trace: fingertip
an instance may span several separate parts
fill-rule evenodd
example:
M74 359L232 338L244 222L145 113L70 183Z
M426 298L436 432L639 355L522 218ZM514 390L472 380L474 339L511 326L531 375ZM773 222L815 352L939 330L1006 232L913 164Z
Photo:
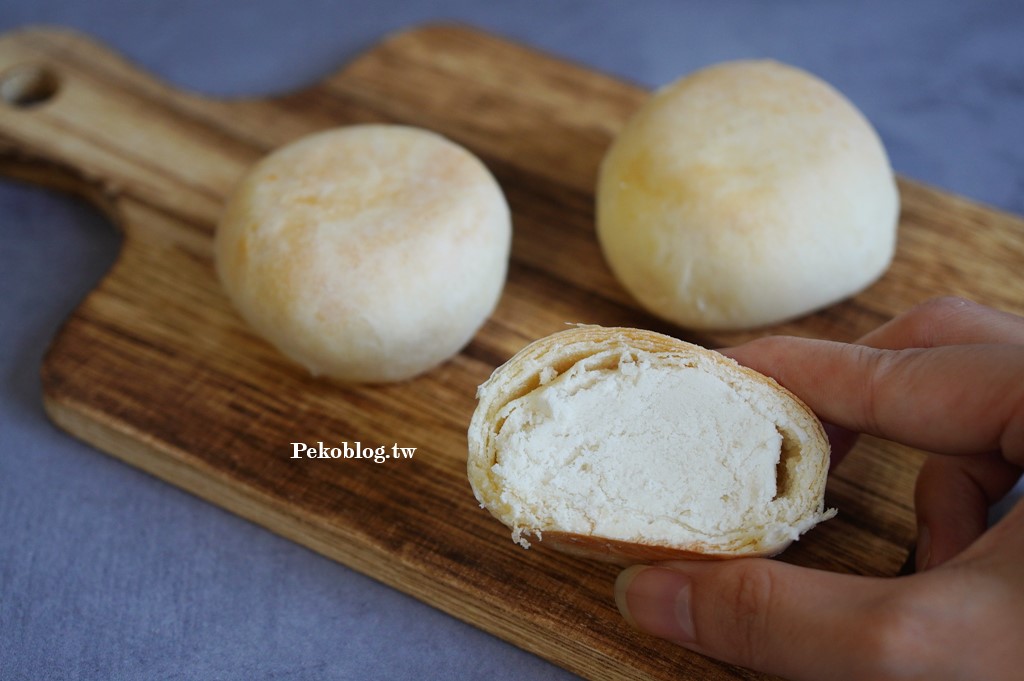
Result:
M631 626L646 633L681 644L691 643L694 639L694 628L690 608L691 579L682 572L673 569L640 565L627 568L617 578L615 588L615 600L620 613Z
M730 358L742 365L761 371L763 367L766 354L773 351L773 344L779 341L780 337L768 336L751 340L738 345L716 348L717 352Z
M636 575L647 567L643 565L635 565L627 568L621 572L616 579L614 587L614 597L616 605L620 613L629 625L635 628L639 628L630 611L627 596L628 591Z

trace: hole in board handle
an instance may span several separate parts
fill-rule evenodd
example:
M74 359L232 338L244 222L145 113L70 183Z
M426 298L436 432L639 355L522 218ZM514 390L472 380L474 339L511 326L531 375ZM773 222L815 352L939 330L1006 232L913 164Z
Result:
M0 77L0 98L6 103L18 108L29 108L43 103L51 99L59 91L59 79L53 71L41 65L29 64L22 64L5 71Z

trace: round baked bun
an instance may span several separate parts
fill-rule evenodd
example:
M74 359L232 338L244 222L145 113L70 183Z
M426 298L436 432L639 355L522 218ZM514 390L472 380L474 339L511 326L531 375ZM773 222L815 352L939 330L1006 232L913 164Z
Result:
M253 329L310 372L353 382L390 382L414 377L451 357L467 343L494 309L505 282L511 237L510 211L499 187L484 165L467 150L428 130L393 125L359 125L313 134L271 153L246 174L230 198L216 233L215 254L220 277L231 300Z
M737 61L703 69L655 93L618 134L602 162L597 190L597 233L606 261L622 285L650 312L683 327L705 330L734 330L758 327L800 316L861 291L884 273L893 258L899 209L898 189L885 150L870 123L847 99L823 81L799 69L770 61Z
M478 390L478 403L469 428L468 478L478 501L510 529L514 540L529 548L528 536L563 551L621 563L685 558L719 558L776 554L834 511L825 511L823 500L830 450L820 422L801 401L770 379L722 355L664 335L638 329L579 326L533 342L500 367Z

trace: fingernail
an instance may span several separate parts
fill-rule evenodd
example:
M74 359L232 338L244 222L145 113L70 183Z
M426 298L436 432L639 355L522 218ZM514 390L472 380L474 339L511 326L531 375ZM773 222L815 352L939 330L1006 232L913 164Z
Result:
M928 568L931 557L931 542L930 531L926 523L919 526L917 541L915 550L916 552L916 567L919 572L926 570Z
M690 609L692 585L691 579L680 571L657 567L633 566L620 573L615 586L615 601L622 615L632 626L652 635L679 643L688 643L695 640L693 620Z

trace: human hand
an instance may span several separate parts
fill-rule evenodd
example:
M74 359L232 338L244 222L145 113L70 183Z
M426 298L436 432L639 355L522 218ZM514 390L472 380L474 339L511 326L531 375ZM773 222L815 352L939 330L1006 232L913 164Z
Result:
M834 444L833 465L852 445L855 433L867 433L934 452L921 469L914 492L918 524L917 575L888 579L831 573L758 558L714 562L685 561L627 568L616 581L616 601L625 618L642 630L717 659L794 679L1019 679L1024 663L1020 634L1024 629L1024 502L1018 503L997 523L987 530L987 509L1014 487L1024 465L1024 319L954 298L932 300L887 323L854 344L779 337L762 339L725 351L737 361L776 378L828 423Z

